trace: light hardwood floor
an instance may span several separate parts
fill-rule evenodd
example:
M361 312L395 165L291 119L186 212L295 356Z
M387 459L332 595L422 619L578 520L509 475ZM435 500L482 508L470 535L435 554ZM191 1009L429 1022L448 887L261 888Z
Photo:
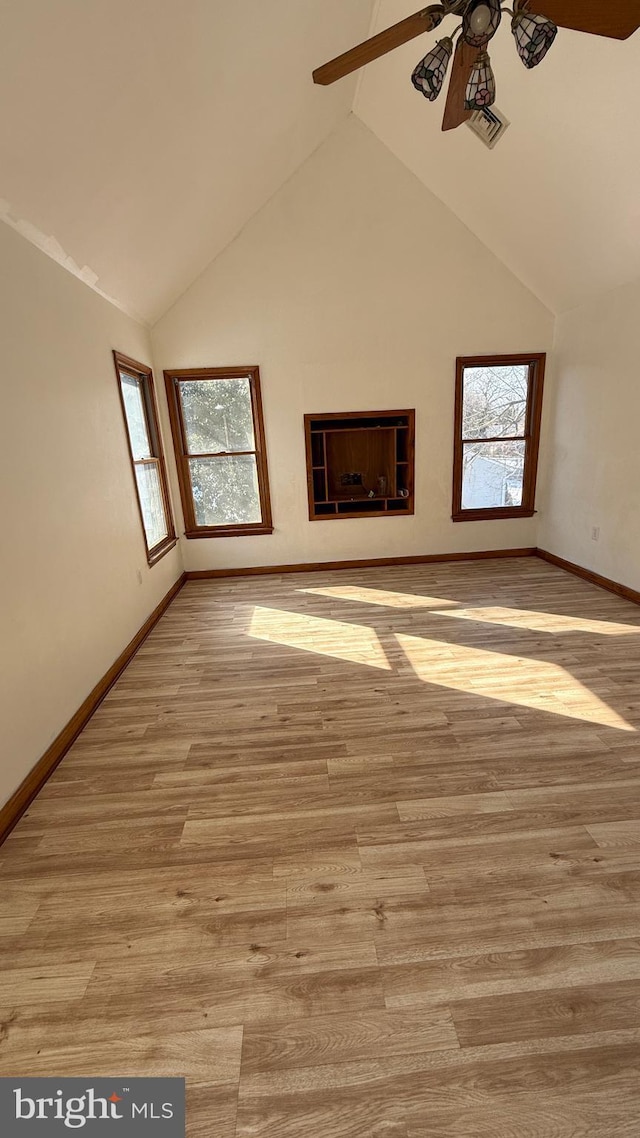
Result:
M188 583L0 852L0 1073L27 1075L185 1075L188 1081L188 1138L638 1138L640 1117L640 609L533 558Z

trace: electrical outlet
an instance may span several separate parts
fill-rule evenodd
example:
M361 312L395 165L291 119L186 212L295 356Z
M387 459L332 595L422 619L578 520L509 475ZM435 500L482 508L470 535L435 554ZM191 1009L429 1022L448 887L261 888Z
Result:
M600 532L600 527L593 526L591 532L591 536L593 541L597 542L599 540Z
M137 580L139 585L142 585L142 571L138 567L137 572Z

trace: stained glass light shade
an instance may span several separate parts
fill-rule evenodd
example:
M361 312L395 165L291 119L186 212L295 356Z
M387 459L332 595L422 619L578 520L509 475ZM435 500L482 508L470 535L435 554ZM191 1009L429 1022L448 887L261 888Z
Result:
M425 56L416 67L412 75L412 81L415 88L419 91L430 101L434 101L442 89L453 48L452 38L446 37L437 43L436 47Z
M497 31L501 20L501 0L477 0L477 2L470 4L463 19L462 32L463 38L471 46L484 47Z
M530 69L540 63L547 53L553 42L558 30L554 23L542 15L530 14L520 12L516 14L512 22L512 31L515 39L518 52L525 66Z
M495 79L488 54L483 51L479 56L470 76L465 95L465 109L470 110L480 110L493 104L496 96Z

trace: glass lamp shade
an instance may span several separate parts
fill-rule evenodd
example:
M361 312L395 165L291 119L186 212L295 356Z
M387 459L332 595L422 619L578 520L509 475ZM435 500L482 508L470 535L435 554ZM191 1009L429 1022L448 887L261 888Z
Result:
M470 76L465 95L465 110L480 110L493 104L496 96L495 79L488 54L483 51L479 56Z
M521 12L516 14L512 22L512 30L516 43L518 53L525 66L530 69L538 65L546 55L554 40L558 30L556 25L544 16Z
M453 49L453 42L451 38L447 37L437 43L436 47L424 57L416 67L412 75L413 86L424 95L429 101L433 101L440 95Z
M484 47L495 34L501 21L501 0L475 0L468 8L464 16L462 28L463 39L471 46L478 47Z

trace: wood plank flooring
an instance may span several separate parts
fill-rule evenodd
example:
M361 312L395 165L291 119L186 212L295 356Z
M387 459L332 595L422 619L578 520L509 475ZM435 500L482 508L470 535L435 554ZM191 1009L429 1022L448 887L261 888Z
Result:
M182 591L0 852L0 1073L24 1075L186 1075L189 1138L638 1138L640 1115L640 609L533 558L193 582Z

